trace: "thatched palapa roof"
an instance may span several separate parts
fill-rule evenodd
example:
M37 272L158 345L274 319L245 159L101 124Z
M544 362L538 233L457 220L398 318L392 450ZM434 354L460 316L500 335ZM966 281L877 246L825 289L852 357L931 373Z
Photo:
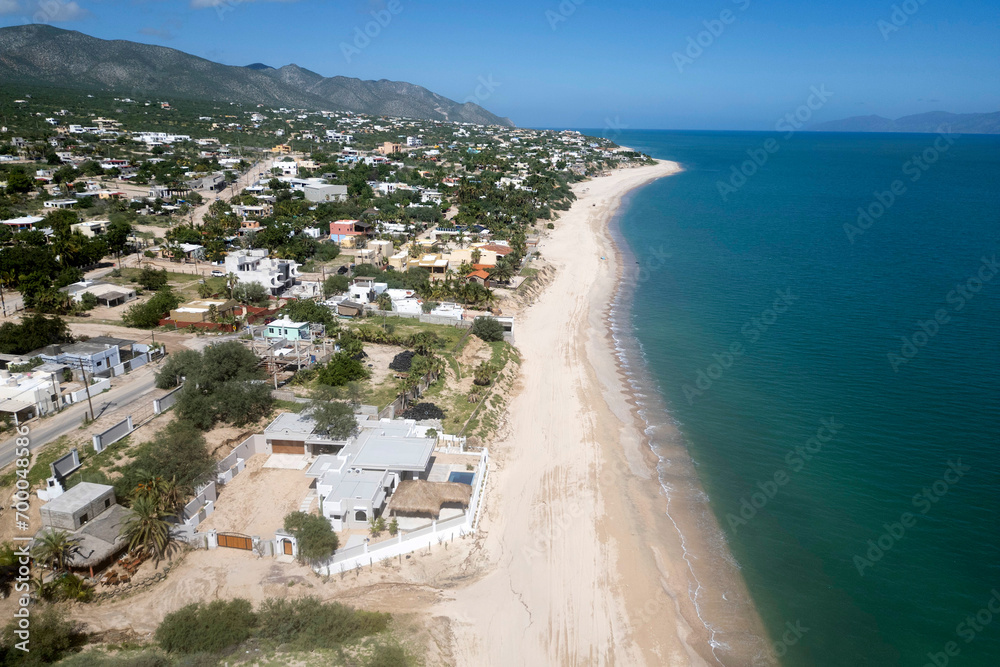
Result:
M438 517L443 506L447 505L468 508L472 492L472 487L466 484L450 482L429 482L421 480L408 480L401 482L391 497L387 507L390 515L420 515Z

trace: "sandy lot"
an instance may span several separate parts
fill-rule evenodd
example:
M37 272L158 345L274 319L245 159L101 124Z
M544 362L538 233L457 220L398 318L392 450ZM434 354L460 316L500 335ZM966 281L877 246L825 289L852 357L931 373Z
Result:
M216 505L216 509L199 527L199 531L204 532L211 529L267 538L273 537L275 531L283 526L284 517L288 514L299 510L300 505L309 492L309 486L314 480L304 475L304 470L291 470L264 468L268 455L258 454L249 459L245 470L221 490Z

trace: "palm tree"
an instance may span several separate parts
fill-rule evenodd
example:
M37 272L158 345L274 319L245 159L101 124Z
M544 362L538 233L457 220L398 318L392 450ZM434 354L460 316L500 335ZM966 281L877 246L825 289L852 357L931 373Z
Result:
M52 530L44 533L41 538L37 538L32 550L32 557L41 562L51 569L57 572L65 570L69 561L79 550L78 538L71 536L69 532Z
M139 471L140 480L134 492L136 498L143 497L152 501L162 513L169 515L175 515L181 506L182 492L176 481L176 477L169 479L153 475L145 471Z
M126 539L130 551L141 550L154 556L157 562L166 557L174 545L170 524L163 519L164 515L157 502L152 496L138 496L133 502L130 515L120 530L120 535Z

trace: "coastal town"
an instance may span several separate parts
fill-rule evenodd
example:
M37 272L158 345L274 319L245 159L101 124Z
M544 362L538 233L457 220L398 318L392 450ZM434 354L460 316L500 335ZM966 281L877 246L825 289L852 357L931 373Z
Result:
M56 106L28 97L11 101L24 124L0 127L0 283L3 293L0 358L1 479L10 510L0 514L6 587L14 584L26 524L35 571L30 600L68 609L93 638L106 633L166 647L164 615L207 600L222 585L241 598L288 586L325 587L330 598L405 616L408 604L356 598L363 587L437 577L481 548L482 524L510 435L510 403L523 383L521 339L533 336L524 320L564 262L547 258L546 242L593 181L633 172L641 183L658 164L638 152L574 131L559 132L291 109L229 107L191 110L165 101L61 99ZM145 616L140 600L156 601L157 612Z

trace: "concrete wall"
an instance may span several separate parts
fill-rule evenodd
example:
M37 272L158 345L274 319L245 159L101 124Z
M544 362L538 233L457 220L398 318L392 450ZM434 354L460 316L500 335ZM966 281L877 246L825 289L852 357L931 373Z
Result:
M220 461L217 468L218 472L217 477L218 482L224 484L228 483L244 469L247 461L251 456L261 453L267 453L268 449L266 438L263 434L254 434L234 449L227 457Z
M78 449L74 447L69 453L58 459L50 464L50 470L53 477L58 477L63 479L81 466Z
M154 399L154 410L155 414L160 414L174 405L178 399L183 386L180 386L159 399Z
M132 422L132 417L128 416L126 419L112 426L104 432L94 435L92 439L94 449L96 453L100 453L106 447L130 434L134 428Z
M90 397L94 397L106 390L110 388L111 384L109 379L104 379L89 386ZM67 403L75 403L87 400L87 389L83 389L64 395L64 401Z

